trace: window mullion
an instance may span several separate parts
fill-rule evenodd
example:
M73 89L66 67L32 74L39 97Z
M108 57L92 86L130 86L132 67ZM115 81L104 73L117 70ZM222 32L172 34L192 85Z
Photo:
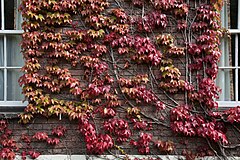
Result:
M21 26L21 19L18 17L21 16L20 10L19 12L17 5L18 6L20 6L20 2L21 4L20 0L17 0L17 3L15 7L16 7L15 11L16 9L16 19L15 17L16 23L16 30L18 30L22 29Z
M239 44L238 39L239 34L237 33L235 36L235 58L236 56L235 61L235 66L238 66L238 53L239 55L238 51L239 53L238 46L238 42ZM235 89L236 97L236 101L238 101L238 67L235 71ZM238 20L237 25L238 31L240 28L240 10L239 12L240 4L240 0L238 0L238 9L237 14Z
M235 66L238 67L238 34L236 34L235 37ZM235 98L237 102L238 100L238 68L236 68L235 71Z
M238 25L237 23L238 29L240 29L240 10L239 12L240 6L240 0L238 0L238 14L237 12L238 19L238 23L237 21Z
M0 30L0 35L9 34L7 35L11 34L16 35L20 35L25 31L21 30Z
M232 34L239 34L240 33L240 29L228 29L229 33Z
M227 7L226 3L228 2L224 1L224 3L221 13L221 26L227 29L228 27L228 13L227 15L228 11L226 5Z
M4 101L7 101L7 54L6 45L7 47L6 40L6 35L4 35L3 44L4 42L3 46L4 58Z
M223 69L234 69L238 68L239 70L240 67L234 66L222 66L221 68L221 66L217 68L225 70Z
M9 69L21 69L23 67L15 66L6 66L8 67L3 66L5 67L0 67L0 69L6 69L4 68Z
M4 12L4 0L1 0L1 30L4 30L5 29L5 25Z

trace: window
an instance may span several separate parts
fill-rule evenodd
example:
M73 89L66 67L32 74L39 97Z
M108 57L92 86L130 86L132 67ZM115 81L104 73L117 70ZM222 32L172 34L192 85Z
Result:
M228 29L231 38L228 38L228 36L225 36L222 40L221 45L222 55L219 64L219 70L218 77L216 83L221 87L222 91L218 100L219 104L219 106L227 107L231 107L235 106L240 105L240 83L239 85L240 79L240 50L239 52L240 44L240 0L229 0L228 2L224 0L224 4L221 15L222 27Z
M24 97L21 92L21 88L18 83L18 80L21 74L20 69L24 63L22 56L20 52L20 48L19 44L21 40L21 35L23 31L21 29L21 15L18 11L18 7L21 0L1 0L0 7L0 24L1 28L0 33L0 106L12 107L15 106L24 106L27 104L21 103Z

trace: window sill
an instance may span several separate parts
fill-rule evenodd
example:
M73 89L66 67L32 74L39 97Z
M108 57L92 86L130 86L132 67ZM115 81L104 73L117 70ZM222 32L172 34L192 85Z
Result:
M22 30L0 30L0 35L9 34L23 34L24 31Z
M220 111L222 109L224 109L222 110L231 108L235 107L240 106L240 101L217 101Z
M13 117L14 118L18 117L18 114L23 112L25 107L26 107L28 103L27 101L23 103L24 102L17 101L13 102L15 101L10 102L12 101L8 101L6 102L0 101L0 118L9 118Z
M24 107L28 105L28 101L23 102L21 101L0 101L0 107L9 107L7 106L16 107Z

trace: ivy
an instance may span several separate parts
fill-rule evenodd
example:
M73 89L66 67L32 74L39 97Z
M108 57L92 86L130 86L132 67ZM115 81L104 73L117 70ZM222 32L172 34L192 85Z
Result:
M133 0L126 2L100 0L96 1L90 0L23 0L20 9L24 20L22 27L24 31L21 44L25 64L22 69L24 73L19 82L28 101L28 105L23 113L19 115L21 123L29 123L38 114L45 116L65 116L72 120L79 120L79 132L85 137L86 149L89 154L104 154L113 150L118 150L125 155L132 153L126 153L120 145L129 145L137 149L140 154L146 154L173 153L177 144L169 140L165 141L151 132L156 125L186 136L196 136L205 138L213 143L215 142L224 148L229 143L226 134L226 124L239 122L239 107L220 113L213 112L219 107L215 101L220 91L214 82L216 78L218 70L217 66L221 53L219 49L220 39L222 32L219 22L219 11L222 4L218 1L211 1L211 3L199 5L195 10L191 5L192 1L188 4L181 0L152 0L148 1L140 0ZM29 144L34 140L45 142L50 145L57 145L67 130L64 126L53 128L51 136L44 132L37 132L33 136L23 135L21 138L24 143ZM13 159L18 150L15 146L16 142L10 138L11 133L7 129L5 120L0 123L3 128L1 143L0 158ZM28 154L31 158L36 158L41 154L32 148L21 152L24 160ZM175 100L174 94L182 94L182 100ZM187 157L194 157L193 152L182 152ZM61 94L70 95L71 98L58 98ZM78 76L74 75L73 70L77 70ZM208 149L206 155L211 155ZM129 11L132 6L135 10Z

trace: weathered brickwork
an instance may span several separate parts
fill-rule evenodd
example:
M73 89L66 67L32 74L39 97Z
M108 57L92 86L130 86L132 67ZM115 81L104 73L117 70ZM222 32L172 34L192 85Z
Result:
M183 155L190 159L200 156L239 155L235 149L226 152L222 149L229 143L237 144L239 140L234 132L239 132L237 125L234 129L232 124L239 121L230 119L232 114L227 112L215 113L217 95L219 90L214 83L220 52L218 48L220 35L218 2L202 0L179 1L173 0L165 1L153 0L149 1L139 0L126 1L122 0L109 1L101 0L97 1L87 0L38 0L34 1L24 0L20 9L24 17L22 51L25 59L24 74L19 80L29 104L19 118L7 118L8 128L14 132L10 135L6 133L6 127L4 122L0 123L3 127L3 135L7 135L12 137L16 142L16 154L24 153L35 158L38 157L30 151L35 150L41 154L84 154L114 154L133 155L140 154L159 155L163 154L178 155ZM30 136L32 141L27 142Z

